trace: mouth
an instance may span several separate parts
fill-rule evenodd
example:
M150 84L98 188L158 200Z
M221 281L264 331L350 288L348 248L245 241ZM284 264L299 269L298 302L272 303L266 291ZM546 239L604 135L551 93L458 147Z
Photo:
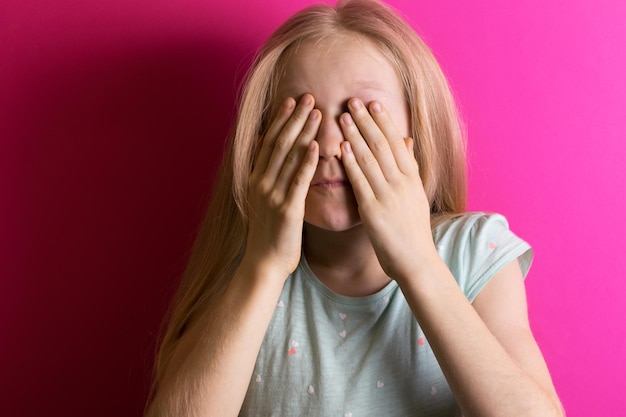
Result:
M312 183L311 185L312 189L314 187L325 189L330 189L339 188L350 187L349 181L342 179L321 179L323 180L318 180Z

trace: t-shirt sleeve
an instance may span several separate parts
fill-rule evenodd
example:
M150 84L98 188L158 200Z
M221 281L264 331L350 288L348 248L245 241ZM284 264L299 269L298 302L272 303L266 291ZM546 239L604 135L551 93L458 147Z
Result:
M508 221L500 214L470 213L445 222L435 229L433 237L439 253L448 266L468 300L472 302L478 294L495 274L502 268L513 260L518 259L523 276L526 277L533 258L533 253L530 245L513 233L509 228Z

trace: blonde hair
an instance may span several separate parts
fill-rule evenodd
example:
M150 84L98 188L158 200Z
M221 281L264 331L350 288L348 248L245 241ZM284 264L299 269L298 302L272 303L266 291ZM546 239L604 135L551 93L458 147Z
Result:
M335 6L315 5L298 12L279 27L260 50L248 74L240 100L237 118L232 130L223 162L217 177L209 207L193 248L191 256L170 312L169 323L157 355L153 392L161 381L177 343L204 306L213 305L222 294L240 262L246 243L248 214L247 201L248 180L259 137L265 130L279 77L284 68L289 51L305 41L320 41L342 32L352 33L373 41L395 66L404 86L410 113L411 134L415 141L415 156L419 164L421 176L431 207L432 223L437 224L440 220L465 211L466 175L463 131L453 98L444 75L429 49L408 24L387 6L374 0L344 0Z

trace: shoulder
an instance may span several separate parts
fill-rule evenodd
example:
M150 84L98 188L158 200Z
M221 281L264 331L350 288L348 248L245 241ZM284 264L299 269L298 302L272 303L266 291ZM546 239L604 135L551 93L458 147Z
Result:
M530 245L510 230L509 223L505 217L499 214L488 214L481 212L473 212L464 214L446 220L439 224L433 231L433 238L440 256L448 266L466 295L472 301L486 283L502 268L512 261L517 259L525 277L532 263L533 254Z
M451 217L441 222L434 228L433 232L435 237L444 238L460 238L469 233L474 233L482 231L486 228L491 228L495 227L509 229L509 223L503 215L495 213L473 212L468 212Z

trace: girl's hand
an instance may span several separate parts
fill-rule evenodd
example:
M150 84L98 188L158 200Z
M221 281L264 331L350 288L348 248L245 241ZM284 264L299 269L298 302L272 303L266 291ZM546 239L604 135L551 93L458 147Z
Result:
M317 167L319 150L317 142L313 141L318 131L321 119L320 110L314 110L314 98L309 94L305 94L297 105L293 98L288 98L283 102L262 141L249 180L248 200L249 208L249 224L246 251L243 262L248 261L262 270L286 278L296 268L300 258L305 201L311 181Z
M430 221L430 208L419 173L419 168L413 153L413 139L402 137L380 102L373 101L369 106L369 111L359 99L351 99L348 104L349 112L341 115L340 122L346 141L342 143L342 160L356 197L360 216L375 250L380 263L386 274L394 279L403 279L414 275L438 255L433 242Z

